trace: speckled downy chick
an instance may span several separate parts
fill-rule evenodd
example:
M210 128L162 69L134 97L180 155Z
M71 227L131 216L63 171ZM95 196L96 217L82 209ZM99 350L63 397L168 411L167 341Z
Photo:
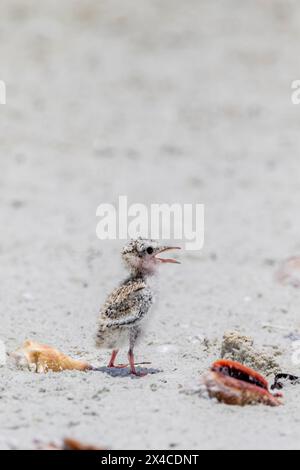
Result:
M113 350L110 361L108 365L109 368L120 367L125 367L128 365L116 365L115 362L119 347L129 341L129 347L128 356L131 372L133 375L143 375L137 372L135 366L133 353L135 344L143 329L143 325L145 318L151 309L155 301L155 291L153 278L157 272L159 265L166 263L180 263L176 260L171 258L162 258L159 255L170 250L177 249L180 247L161 246L157 241L138 238L140 239L130 241L122 250L122 258L130 274L109 296L101 310L96 341L96 345L100 348L109 348Z

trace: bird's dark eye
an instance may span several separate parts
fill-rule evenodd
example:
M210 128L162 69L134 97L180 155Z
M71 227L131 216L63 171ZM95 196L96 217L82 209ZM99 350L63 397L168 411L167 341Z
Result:
M154 251L152 247L148 247L146 251L148 252L146 253L150 255L153 254L153 250Z

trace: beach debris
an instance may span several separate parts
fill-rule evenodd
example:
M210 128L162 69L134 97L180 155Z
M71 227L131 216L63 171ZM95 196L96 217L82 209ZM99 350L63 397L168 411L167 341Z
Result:
M210 371L203 375L201 379L201 385L210 398L215 398L220 402L229 405L242 406L260 404L271 406L272 407L279 406L283 403L279 399L282 394L270 394L268 383L265 378L255 371L245 366L238 362L227 360L219 360L212 365Z
M264 351L259 351L254 348L254 341L251 337L243 335L237 331L229 331L224 333L221 349L221 358L242 363L268 376L269 375L275 374L280 372L280 367L272 354Z
M276 280L283 285L289 285L296 288L300 288L300 256L295 256L287 259L282 262L276 274Z
M76 360L66 355L50 346L38 343L30 340L26 340L21 348L10 354L10 356L19 368L28 368L30 371L40 373L47 373L48 371L59 372L66 370L72 370L85 371L94 369L90 364L79 360Z
M300 385L300 377L285 373L280 373L275 376L274 382L271 386L271 390L282 390L288 383L292 385Z
M52 443L45 445L40 444L39 440L37 443L38 447L36 448L39 450L53 450L58 451L56 450L81 451L99 451L106 450L103 448L94 446L86 444L74 439L70 438L65 438L61 444Z
M74 439L66 438L64 440L63 450L83 451L97 451L104 450L104 448L86 444Z

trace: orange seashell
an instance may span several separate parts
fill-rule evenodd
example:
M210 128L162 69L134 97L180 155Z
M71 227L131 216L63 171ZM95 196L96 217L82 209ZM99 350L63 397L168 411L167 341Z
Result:
M10 355L14 359L18 366L27 367L31 370L38 373L47 373L48 371L59 372L66 370L75 370L84 371L91 370L92 366L85 362L77 360L75 360L59 351L49 346L28 340L18 350Z
M95 451L104 450L104 448L102 448L86 444L81 442L74 439L73 439L68 438L64 439L64 445L63 450L83 451Z
M51 443L46 445L41 444L39 441L36 441L37 446L37 450L53 450L57 451L57 450L61 451L62 450L67 451L65 450L78 451L97 451L106 450L106 449L99 447L98 447L83 443L77 440L69 438L65 438L62 444Z
M220 402L230 405L237 405L241 406L259 404L259 403L274 407L282 404L278 398L282 396L280 394L272 395L269 391L268 383L265 378L253 370L237 362L226 360L222 360L214 363L209 372L202 377L202 383L207 391L210 398L215 398Z

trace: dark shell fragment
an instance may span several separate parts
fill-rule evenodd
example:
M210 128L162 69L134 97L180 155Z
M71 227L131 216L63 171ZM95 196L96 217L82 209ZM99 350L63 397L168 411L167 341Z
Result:
M274 382L271 386L271 390L282 390L286 384L288 381L291 385L295 385L300 384L300 378L296 376L289 374L284 373L280 373L275 376Z

